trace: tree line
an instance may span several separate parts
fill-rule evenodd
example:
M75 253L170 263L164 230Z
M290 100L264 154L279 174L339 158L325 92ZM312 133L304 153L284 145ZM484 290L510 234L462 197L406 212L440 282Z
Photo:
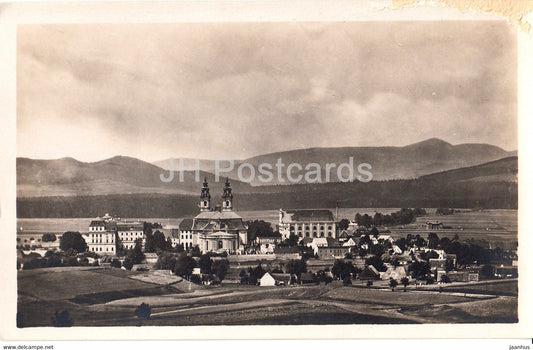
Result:
M383 214L379 212L376 212L373 217L367 214L356 213L354 219L356 223L360 226L370 227L373 226L383 226L402 225L406 225L416 221L416 217L426 215L425 209L421 208L417 208L411 209L407 208L403 208L396 212L389 214Z
M487 208L518 209L518 193L517 182L454 182L417 179L362 183L335 183L292 185L287 185L275 192L277 186L253 187L253 193L240 193L235 205L237 211L241 208L248 210L269 210L281 208L334 208L339 199L343 199L343 205L347 207L382 207L461 208ZM198 212L197 203L198 197L193 195L135 194L114 195L17 198L17 218L63 218L94 217L103 212L113 212L120 213L122 217L181 217L194 215Z

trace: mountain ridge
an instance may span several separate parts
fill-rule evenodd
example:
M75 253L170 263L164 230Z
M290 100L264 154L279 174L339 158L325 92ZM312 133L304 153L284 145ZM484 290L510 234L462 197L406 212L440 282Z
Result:
M159 166L129 156L117 156L94 162L82 162L70 157L55 159L34 159L23 157L17 158L17 196L24 197L91 195L125 193L196 194L204 177L208 180L213 194L221 193L223 179L230 176L234 191L244 193L253 192L254 188L288 184L273 180L266 185L256 179L250 183L235 180L237 169L225 174L216 183L213 172L200 168L199 182L195 180L195 171L184 171L184 181L180 183L178 172L174 172L174 179L169 182L162 181L160 176L169 177L169 172ZM275 165L276 160L281 156L285 165L296 162L306 164L315 162L321 166L321 179L325 180L325 163L332 162L338 164L347 162L350 157L354 157L354 170L361 163L366 162L372 165L373 181L380 181L404 179L413 179L440 172L474 166L508 157L513 154L490 144L468 144L452 145L439 139L434 138L417 143L400 147L354 147L316 148L280 152L257 156L242 161L253 165L255 170L260 163L268 163ZM331 182L336 182L336 168L332 168ZM512 180L512 172L497 179ZM479 181L487 181L481 173ZM347 173L342 171L342 176L346 177Z
M235 162L234 170L224 174L233 179L238 179L237 169L240 164L248 163L254 166L255 173L258 174L258 166L263 163L274 165L280 157L285 165L293 163L298 163L304 166L310 163L318 163L323 171L327 163L333 163L337 165L348 162L350 157L353 157L354 167L362 163L369 163L372 167L373 179L377 181L400 179L408 179L446 170L476 165L510 156L516 155L516 151L507 151L492 145L480 143L467 143L454 145L437 138L432 138L404 146L327 147L318 147L269 153L255 156ZM200 169L207 172L215 172L215 161L203 159L200 163ZM153 163L168 170L169 159ZM250 183L254 186L263 185L257 178ZM189 157L185 166L191 166L193 161ZM346 170L341 173L343 177L349 176ZM284 184L273 180L272 185ZM322 173L323 179L326 174Z

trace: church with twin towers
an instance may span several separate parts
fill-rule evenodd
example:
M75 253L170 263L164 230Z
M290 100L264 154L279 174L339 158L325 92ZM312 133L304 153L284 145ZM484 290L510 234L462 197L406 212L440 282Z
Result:
M205 178L201 189L199 207L200 213L194 217L188 228L193 240L197 237L196 242L202 253L209 252L226 252L230 254L234 254L244 251L244 246L248 243L247 236L247 228L243 221L242 217L237 214L233 211L233 196L228 177L226 179L221 198L221 204L212 207L212 200L208 183Z

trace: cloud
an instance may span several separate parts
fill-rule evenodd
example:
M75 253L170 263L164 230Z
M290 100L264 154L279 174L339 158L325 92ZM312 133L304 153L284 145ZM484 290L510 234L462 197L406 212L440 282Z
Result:
M489 142L508 149L516 149L516 44L513 28L504 22L464 22L316 23L124 24L20 25L18 39L18 154L49 158L71 156L85 160L97 160L120 153L151 160L180 156L208 158L219 156L242 158L262 153L317 146L403 145L430 137L439 137L453 143L470 142ZM55 143L44 146L39 143L67 132L69 136L69 148ZM100 147L90 147L96 137Z

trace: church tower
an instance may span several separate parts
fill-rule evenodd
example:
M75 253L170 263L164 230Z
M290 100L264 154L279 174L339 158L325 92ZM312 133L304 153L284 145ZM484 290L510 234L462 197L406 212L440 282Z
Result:
M204 178L203 186L201 190L200 203L199 208L200 206L200 211L209 211L210 209L210 203L211 197L209 191L208 183L206 178Z
M225 186L223 191L222 200L223 198L222 206L222 210L225 211L232 211L232 198L233 200L232 190L230 186L229 180L230 179L226 178Z

